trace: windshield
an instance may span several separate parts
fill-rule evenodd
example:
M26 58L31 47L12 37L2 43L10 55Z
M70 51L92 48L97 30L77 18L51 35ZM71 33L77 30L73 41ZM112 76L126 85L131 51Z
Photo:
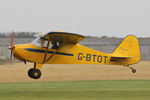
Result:
M32 40L32 44L37 45L35 46L41 47L41 45L43 40L39 37L37 38L33 41Z

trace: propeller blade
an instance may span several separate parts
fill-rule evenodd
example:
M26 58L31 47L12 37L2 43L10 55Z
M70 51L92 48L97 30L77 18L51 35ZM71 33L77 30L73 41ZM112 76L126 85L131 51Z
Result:
M12 33L11 42L10 51L11 49L10 58L10 65L12 61L13 50L14 46L13 48L13 38L14 40L13 31Z
M13 50L11 50L10 59L10 65L12 62L12 54Z
M11 44L11 51L13 48L13 40L14 36L13 35L13 31L12 33Z

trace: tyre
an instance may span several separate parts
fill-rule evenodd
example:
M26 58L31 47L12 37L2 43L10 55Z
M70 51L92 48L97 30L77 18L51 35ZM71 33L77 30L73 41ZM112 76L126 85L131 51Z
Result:
M28 70L28 75L31 79L32 77L32 73L34 69L35 68L32 68Z
M41 76L41 71L37 69L33 69L35 70L32 70L31 77L34 79L39 79Z
M136 73L136 70L134 69L132 69L132 73Z

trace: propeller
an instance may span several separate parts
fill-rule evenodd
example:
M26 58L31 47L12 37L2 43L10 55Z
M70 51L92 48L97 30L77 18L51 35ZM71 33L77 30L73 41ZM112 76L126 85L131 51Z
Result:
M9 49L11 50L10 57L10 65L12 61L13 51L14 47L13 44L14 34L13 36L13 31L12 31L11 44Z

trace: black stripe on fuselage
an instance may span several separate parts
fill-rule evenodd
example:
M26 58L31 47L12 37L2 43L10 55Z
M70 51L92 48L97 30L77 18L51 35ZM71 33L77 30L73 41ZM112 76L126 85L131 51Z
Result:
M29 48L25 48L27 49L23 49L25 50L33 52L45 53L45 50L35 49ZM66 53L60 52L56 52L56 54L61 55L69 56L73 56L73 54ZM49 55L50 54L54 53L54 51L48 51Z

